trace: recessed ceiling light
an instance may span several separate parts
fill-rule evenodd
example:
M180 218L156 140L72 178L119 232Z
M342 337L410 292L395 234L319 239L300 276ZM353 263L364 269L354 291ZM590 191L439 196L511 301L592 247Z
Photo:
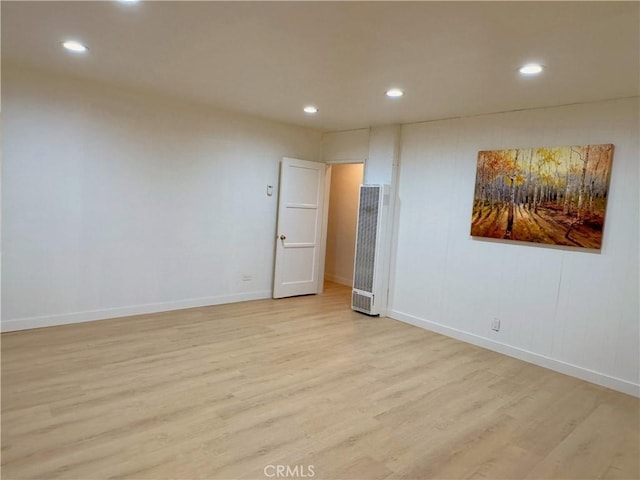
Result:
M73 40L68 40L62 43L62 44L65 49L72 52L77 53L83 53L87 51L88 47L85 45L77 41Z
M128 4L133 4L138 3L139 0L118 0L119 3Z
M536 75L542 72L543 68L542 65L535 63L528 63L530 64L523 65L519 70L520 73L524 75Z
M386 95L389 97L394 97L394 98L403 96L405 94L404 93L401 89L395 88L393 88L386 91Z
M314 114L318 112L318 108L310 105L311 106L305 106L303 110L304 110L305 113Z

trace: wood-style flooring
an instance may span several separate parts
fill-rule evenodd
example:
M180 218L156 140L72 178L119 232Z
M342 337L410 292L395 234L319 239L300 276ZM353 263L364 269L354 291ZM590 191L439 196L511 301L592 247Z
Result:
M106 479L206 479L277 478L277 465L289 466L289 478L344 479L393 479L639 478L640 400L387 318L372 318L350 311L348 289L330 283L323 295L225 305L2 334L2 479Z

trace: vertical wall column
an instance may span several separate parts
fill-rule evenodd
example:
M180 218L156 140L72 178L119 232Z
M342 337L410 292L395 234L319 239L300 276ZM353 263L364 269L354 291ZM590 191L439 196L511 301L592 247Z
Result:
M387 292L386 298L375 300L380 307L381 315L385 317L390 309L389 302L390 298L388 294L391 268L393 227L395 220L395 215L397 191L397 173L399 161L401 125L390 125L381 127L371 127L369 138L369 153L364 172L364 184L386 184L390 186L388 215L383 225L381 244L383 250L382 261L378 274L384 284L383 291Z

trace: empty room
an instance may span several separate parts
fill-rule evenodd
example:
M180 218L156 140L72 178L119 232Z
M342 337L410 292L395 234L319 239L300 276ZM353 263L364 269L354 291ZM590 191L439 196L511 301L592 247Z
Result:
M1 6L1 475L3 479L412 479L640 479L640 2L624 2L256 2L114 1L2 1Z

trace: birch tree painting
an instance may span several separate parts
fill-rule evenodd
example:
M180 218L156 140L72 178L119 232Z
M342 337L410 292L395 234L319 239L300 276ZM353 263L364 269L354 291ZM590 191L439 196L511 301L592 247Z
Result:
M481 151L478 156L474 202L470 235L595 249L601 248L613 152L613 144L579 146Z

